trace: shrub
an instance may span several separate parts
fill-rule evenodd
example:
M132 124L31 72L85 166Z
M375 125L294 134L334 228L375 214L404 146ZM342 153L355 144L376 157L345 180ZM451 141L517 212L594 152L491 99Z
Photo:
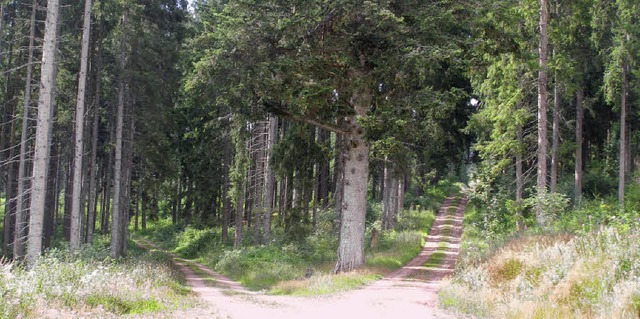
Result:
M216 245L220 245L221 238L219 233L211 229L207 229L201 230L187 227L183 232L179 233L176 239L177 243L177 247L173 250L178 254L188 259L196 258L208 250L212 250Z
M516 278L523 271L524 265L521 261L515 258L510 258L501 262L496 265L490 265L489 271L490 277L494 282L499 283L506 281L510 281Z

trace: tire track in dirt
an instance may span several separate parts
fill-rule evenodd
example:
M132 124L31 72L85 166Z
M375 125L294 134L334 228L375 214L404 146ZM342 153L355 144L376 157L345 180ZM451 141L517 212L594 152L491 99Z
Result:
M327 296L309 297L274 296L248 291L236 282L193 261L185 261L172 254L176 264L185 275L188 286L202 298L204 308L177 311L168 316L172 318L223 318L242 319L287 318L327 319L354 318L380 319L404 317L409 318L456 318L437 307L437 293L443 278L453 273L459 250L462 231L462 219L468 198L451 196L443 201L421 252L409 263L380 280L359 289ZM152 242L143 242L145 246L153 246ZM202 273L209 277L204 279ZM196 269L199 275L191 269Z

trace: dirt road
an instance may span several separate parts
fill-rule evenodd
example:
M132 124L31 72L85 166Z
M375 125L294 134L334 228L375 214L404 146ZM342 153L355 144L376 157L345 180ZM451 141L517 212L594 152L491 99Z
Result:
M189 262L192 267L197 267L208 276L215 279L215 286L208 284L181 260L176 258L179 267L185 273L188 285L201 296L203 307L175 312L170 316L176 318L224 318L239 319L284 318L316 318L321 319L362 318L370 319L403 318L455 318L437 307L437 291L443 278L453 272L459 249L460 238L462 231L462 219L467 198L448 197L443 203L437 215L423 249L417 257L403 267L374 283L357 290L327 296L315 297L272 296L248 291L233 281L196 263Z

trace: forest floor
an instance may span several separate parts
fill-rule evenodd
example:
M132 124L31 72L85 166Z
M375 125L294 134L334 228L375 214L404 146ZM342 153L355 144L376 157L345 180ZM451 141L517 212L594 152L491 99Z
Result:
M169 318L221 318L244 319L271 318L314 318L333 319L358 317L370 319L403 317L412 318L455 318L437 307L437 293L443 278L453 273L458 254L462 229L462 221L467 198L448 197L443 203L437 215L422 251L409 263L380 280L356 290L324 296L310 297L276 296L250 291L230 279L207 268L201 264L174 256L175 261L179 268L185 275L188 286L201 297L202 303L200 307L175 311L165 315ZM140 244L150 247L153 243L143 242Z

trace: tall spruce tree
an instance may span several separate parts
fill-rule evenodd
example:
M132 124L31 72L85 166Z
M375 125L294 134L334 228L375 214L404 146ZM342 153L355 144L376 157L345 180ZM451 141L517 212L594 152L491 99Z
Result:
M339 134L343 142L341 167L343 174L341 202L337 203L342 212L338 259L334 272L350 271L364 263L364 223L369 165L369 143L363 121L375 115L371 112L375 99L379 107L427 108L439 104L429 99L436 74L446 68L456 68L456 57L461 51L460 45L469 37L463 21L469 16L465 9L448 2L397 1L393 2L358 1L282 2L238 0L228 2L221 11L211 16L216 27L211 37L215 46L199 65L201 74L219 74L207 78L224 88L225 100L233 107L248 107L258 104L265 106L270 112L321 127ZM416 97L421 90L423 101L400 98L409 96Z

